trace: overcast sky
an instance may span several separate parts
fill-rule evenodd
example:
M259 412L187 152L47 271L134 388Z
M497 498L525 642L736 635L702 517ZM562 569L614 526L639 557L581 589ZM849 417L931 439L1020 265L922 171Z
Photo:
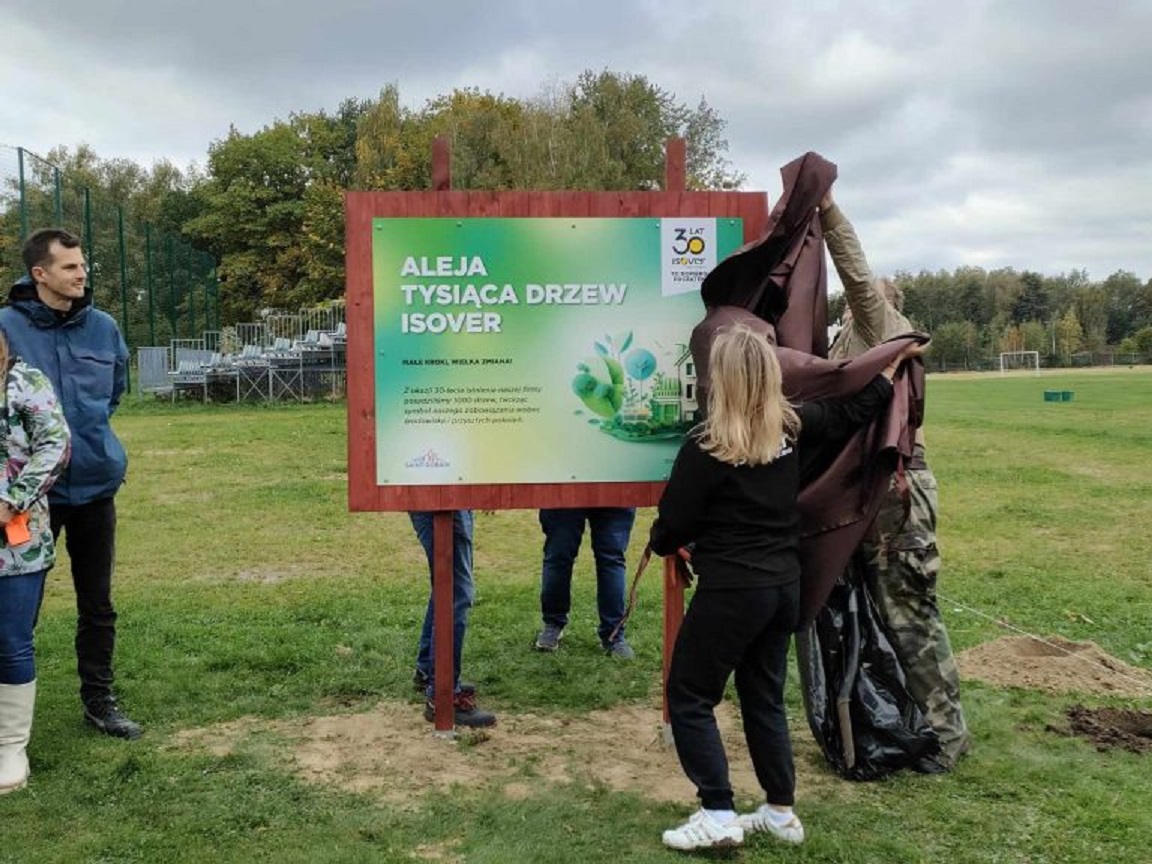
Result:
M1084 267L1095 280L1123 268L1152 279L1152 0L1059 0L959 2L787 0L614 0L397 3L390 0L207 0L179 5L158 0L58 0L50 5L0 0L5 49L0 59L0 143L44 153L53 146L89 143L101 157L205 164L208 146L234 126L247 134L295 110L333 109L346 97L368 98L393 81L410 107L457 87L475 87L515 97L533 97L548 83L572 81L584 68L641 74L692 105L702 96L726 119L731 162L748 176L745 188L779 195L779 166L810 149L839 164L838 200L855 223L877 272L978 266L1028 268L1051 274ZM0 150L0 172L10 171L11 151Z

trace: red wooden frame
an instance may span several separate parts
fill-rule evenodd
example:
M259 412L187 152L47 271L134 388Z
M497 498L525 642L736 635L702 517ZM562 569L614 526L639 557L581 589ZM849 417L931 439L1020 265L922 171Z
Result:
M745 240L759 236L765 226L768 214L765 194L735 192L475 192L451 191L445 192L346 192L347 246L347 334L349 506L352 511L385 511L479 509L532 509L547 507L649 506L656 504L664 484L660 482L377 486L373 345L373 285L371 259L371 221L377 217L734 217L743 219Z

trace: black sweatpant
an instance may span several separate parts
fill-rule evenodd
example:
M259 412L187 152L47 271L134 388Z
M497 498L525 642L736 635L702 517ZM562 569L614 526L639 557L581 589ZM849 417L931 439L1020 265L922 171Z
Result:
M51 528L56 539L63 532L70 559L77 609L77 626L75 642L81 699L86 706L96 706L112 696L113 670L113 656L116 638L116 616L111 597L111 586L114 567L116 518L115 499L110 497L78 505L61 505L50 503Z
M735 809L726 755L716 723L714 708L721 701L728 678L733 672L742 710L744 730L755 772L769 804L792 806L795 784L793 757L784 704L784 687L787 671L788 644L798 619L800 590L798 580L786 585L725 591L696 590L675 643L667 688L670 719L677 752L685 773L696 787L704 809Z

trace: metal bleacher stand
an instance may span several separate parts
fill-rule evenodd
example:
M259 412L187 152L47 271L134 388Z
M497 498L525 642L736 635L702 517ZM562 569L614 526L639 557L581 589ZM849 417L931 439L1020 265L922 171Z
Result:
M346 325L328 309L312 321L305 316L276 316L275 322L282 333L286 332L285 324L310 323L310 330L287 330L291 335L273 336L271 328L264 325L237 325L234 335L252 338L232 353L224 353L220 331L205 332L203 339L173 340L168 347L142 347L137 350L141 392L170 396L173 401L183 396L193 396L204 401L296 401L342 398L346 384Z

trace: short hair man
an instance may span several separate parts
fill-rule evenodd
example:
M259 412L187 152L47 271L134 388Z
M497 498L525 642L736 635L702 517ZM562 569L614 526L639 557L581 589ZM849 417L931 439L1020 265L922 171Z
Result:
M109 423L126 387L128 350L114 318L94 307L87 283L87 266L78 237L57 227L33 232L22 248L27 273L10 288L9 305L0 311L0 323L13 353L40 370L52 381L73 436L70 465L48 493L53 536L64 533L70 559L78 613L75 643L84 721L107 735L129 739L137 738L143 730L119 710L112 688L116 614L110 597L114 565L116 517L114 497L124 480L127 464L125 451Z
M937 604L936 589L940 560L936 542L937 482L926 462L922 430L917 430L913 456L905 471L911 501L907 510L893 480L865 545L869 585L906 676L908 690L941 740L941 766L949 769L971 744L959 695L959 678L948 635ZM902 313L903 293L894 282L874 277L853 227L834 202L830 191L819 206L826 245L845 289L849 314L829 350L829 359L852 358L890 338L916 329Z

